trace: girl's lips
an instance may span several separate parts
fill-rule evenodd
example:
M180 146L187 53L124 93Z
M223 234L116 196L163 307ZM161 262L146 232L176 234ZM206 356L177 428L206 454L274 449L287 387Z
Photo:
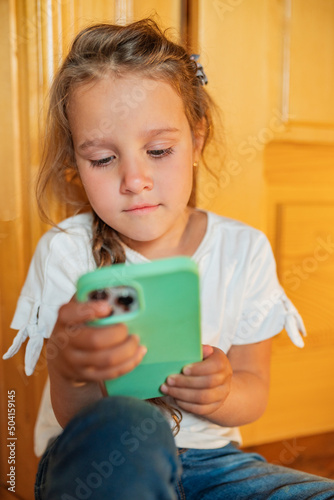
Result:
M139 214L147 214L156 210L159 206L159 204L155 205L150 205L146 204L148 205L135 205L124 211L128 213Z

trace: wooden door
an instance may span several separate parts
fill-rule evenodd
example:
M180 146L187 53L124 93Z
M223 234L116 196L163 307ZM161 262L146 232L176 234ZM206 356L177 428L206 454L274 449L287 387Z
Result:
M197 197L201 206L243 221L261 229L269 236L277 262L279 278L304 319L308 333L305 349L300 350L292 345L285 333L273 340L272 386L268 409L260 420L241 429L246 445L333 430L334 426L334 310L332 305L334 298L334 83L334 2L326 0L282 0L271 2L264 0L215 0L210 2L198 1L198 42L213 94L222 109L225 132L225 161L213 151L210 165L216 175L200 172Z

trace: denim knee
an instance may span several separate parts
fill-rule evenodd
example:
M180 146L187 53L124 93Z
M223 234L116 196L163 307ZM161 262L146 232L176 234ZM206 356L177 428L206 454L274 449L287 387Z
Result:
M164 445L173 449L175 448L174 441L169 424L158 407L141 400L129 397L117 396L100 399L98 402L88 406L75 416L64 429L63 438L59 444L60 451L68 451L73 445L73 438L76 442L77 446L82 439L87 439L87 432L100 434L106 432L109 439L113 439L114 442L119 441L130 453L136 450L143 443L151 444L162 441Z
M147 500L151 498L171 499L175 498L175 483L178 477L178 466L177 452L169 423L157 407L146 402L133 398L117 396L103 399L81 411L66 427L45 458L47 465L41 461L40 469L44 471L44 479L37 479L36 487L40 494L39 498L70 500L108 498L109 495L116 498L130 498L133 492L135 498Z

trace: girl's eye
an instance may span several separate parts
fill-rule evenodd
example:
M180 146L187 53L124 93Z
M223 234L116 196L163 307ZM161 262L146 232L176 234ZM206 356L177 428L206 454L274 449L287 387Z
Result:
M147 153L149 155L152 157L157 159L165 157L173 153L174 152L172 147L169 147L171 148L152 150L148 150Z
M94 167L103 167L109 165L115 158L115 156L111 156L98 160L93 160L91 161L91 165Z

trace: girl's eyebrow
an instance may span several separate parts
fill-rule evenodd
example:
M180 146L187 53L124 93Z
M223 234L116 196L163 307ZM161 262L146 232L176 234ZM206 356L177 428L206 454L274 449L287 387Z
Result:
M173 127L168 127L164 128L160 128L144 130L140 135L146 138L147 137L156 137L164 133L173 133L180 132L180 129ZM98 147L103 146L107 143L104 139L93 139L91 140L87 140L80 144L78 148L81 151L86 150L92 147Z
M78 147L79 150L84 150L88 149L92 147L97 147L102 146L106 144L106 141L104 140L95 139L91 140L87 140L85 141L81 144Z
M164 128L159 128L144 130L141 134L142 136L147 137L155 137L164 133L173 133L181 131L177 128L171 127L166 127Z

